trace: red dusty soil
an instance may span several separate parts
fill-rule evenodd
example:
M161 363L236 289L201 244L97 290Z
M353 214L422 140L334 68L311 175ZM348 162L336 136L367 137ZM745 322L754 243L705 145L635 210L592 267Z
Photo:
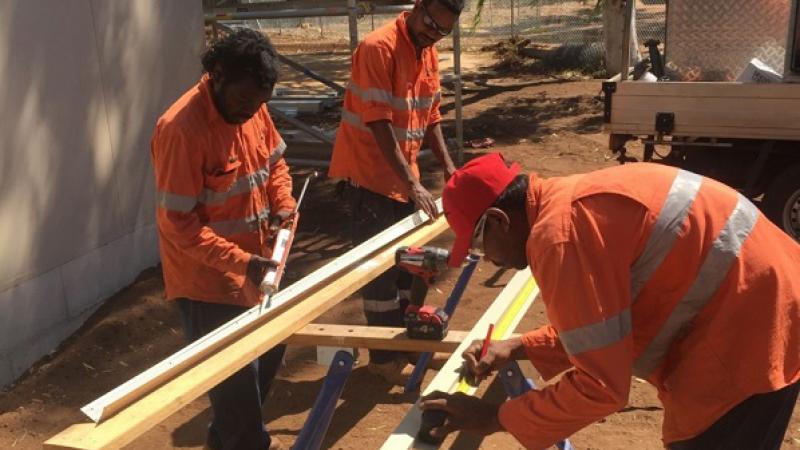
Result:
M86 420L78 408L178 349L182 344L181 324L175 309L161 299L163 287L158 267L143 272L137 281L104 304L80 331L0 395L0 449L39 449L43 441L72 424ZM615 164L606 150L606 138L601 131L600 81L569 81L533 75L497 78L478 70L467 81L465 91L465 132L467 139L493 137L506 156L546 177L582 172ZM344 449L377 449L415 400L367 374L364 357L349 378L326 438L323 448ZM336 198L332 181L324 180L313 188L304 212L287 282L295 281L346 249L347 211ZM577 433L571 440L577 449L659 449L662 409L651 386L634 380L627 408ZM326 368L315 364L314 348L291 348L265 411L270 431L287 445L293 443L320 388ZM201 397L130 444L129 449L202 448L210 412L207 398ZM481 262L454 318L452 329L469 329L512 275ZM317 322L363 324L359 298L355 295L319 318ZM443 277L431 292L431 302L442 304L458 273L452 272ZM546 322L541 302L536 302L517 330L525 331ZM494 449L522 448L508 435L497 434L485 440L479 448ZM785 448L800 448L800 419L796 413L785 441ZM425 182L437 193L441 188L441 175L433 168L424 174ZM476 448L478 443L461 437L455 444L452 437L444 448ZM453 238L447 233L433 243L447 247ZM453 119L452 104L445 104L446 119ZM541 383L529 364L525 369ZM496 385L487 395L498 396Z

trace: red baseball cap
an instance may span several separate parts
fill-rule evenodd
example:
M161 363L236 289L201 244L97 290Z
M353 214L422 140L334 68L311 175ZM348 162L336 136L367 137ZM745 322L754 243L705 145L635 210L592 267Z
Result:
M472 244L474 231L478 221L519 173L521 168L515 162L509 167L503 157L498 151L471 160L453 174L448 181L442 193L443 211L450 226L456 235L456 239L451 252L449 263L450 267L459 267L468 253Z

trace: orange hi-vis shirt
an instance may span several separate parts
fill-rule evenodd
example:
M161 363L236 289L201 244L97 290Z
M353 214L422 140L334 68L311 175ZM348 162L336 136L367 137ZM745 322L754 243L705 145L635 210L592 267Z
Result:
M503 404L499 413L500 423L528 449L543 449L609 414L619 411L627 404L632 374L654 385L664 406L663 441L669 443L697 436L736 405L753 395L777 390L800 380L800 245L767 220L749 200L723 184L680 169L638 162L581 175L543 180L531 175L527 215L532 226L526 250L531 269L540 286L550 324L521 337L529 358L545 379L565 372L556 383Z
M167 299L186 298L207 302L254 306L259 300L257 289L250 283L245 286L246 269L252 254L266 256L270 254L272 244L268 238L268 218L271 212L292 210L295 206L289 169L282 156L286 146L275 127L264 105L250 120L240 125L227 124L219 114L213 102L209 77L205 74L200 82L189 90L170 107L158 121L151 143L151 150L156 180L157 200L156 218Z
M435 47L424 48L418 60L415 47L409 36L406 23L408 12L403 12L396 20L370 33L358 46L352 57L351 79L346 90L341 123L338 129L329 170L329 177L348 179L354 184L398 201L408 201L408 187L385 159L372 133L366 124L377 121L389 120L406 161L414 175L419 178L417 157L428 127L442 121L439 111L440 89L438 54Z

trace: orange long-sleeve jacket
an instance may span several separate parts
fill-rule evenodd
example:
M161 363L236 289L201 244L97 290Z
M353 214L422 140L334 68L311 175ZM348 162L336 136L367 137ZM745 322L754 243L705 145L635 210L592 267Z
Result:
M416 49L408 34L406 20L408 13L404 12L395 20L367 35L353 54L351 76L345 95L341 124L338 129L329 170L329 177L346 179L373 192L404 202L408 200L408 187L384 157L367 123L389 119L403 155L413 174L419 179L417 157L428 128L441 121L439 107L441 98L437 49L433 47L423 49L420 58L416 57Z
M158 121L151 143L151 151L156 181L157 199L156 218L167 299L186 298L208 302L254 306L260 299L253 283L245 283L246 269L252 254L267 256L272 252L267 222L271 213L294 209L295 202L291 195L292 185L288 167L282 156L286 146L275 127L264 105L249 121L239 125L227 124L219 114L212 99L210 81L206 75L171 106Z
M755 394L777 390L800 380L800 246L765 218L752 203L732 189L713 180L667 166L641 163L621 166L582 175L544 180L531 175L527 214L532 228L526 248L531 269L539 284L551 324L522 336L529 359L546 379L565 372L556 383L503 404L498 415L502 425L529 449L545 448L626 405L632 374L653 383L664 406L663 441L667 443L695 437L741 401Z

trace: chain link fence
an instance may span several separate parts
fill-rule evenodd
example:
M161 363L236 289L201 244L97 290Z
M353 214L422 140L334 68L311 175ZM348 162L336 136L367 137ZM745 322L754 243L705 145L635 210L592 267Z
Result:
M535 44L558 46L581 50L583 60L590 59L592 64L603 60L604 53L603 18L602 0L485 0L480 11L477 0L468 0L461 17L462 31L462 47L469 50L479 49L513 37L530 40ZM335 43L346 45L349 38L347 17L309 17L288 19L271 19L251 21L251 26L258 26L279 42L294 41L321 45ZM665 40L666 0L637 0L635 18L638 42L642 44L650 39ZM395 17L391 15L366 15L358 19L358 32L361 37ZM440 46L450 47L446 39Z

